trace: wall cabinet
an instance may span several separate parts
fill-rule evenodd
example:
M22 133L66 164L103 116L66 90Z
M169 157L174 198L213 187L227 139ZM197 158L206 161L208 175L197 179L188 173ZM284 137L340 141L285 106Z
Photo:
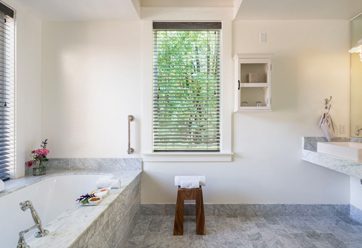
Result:
M271 73L272 69L271 56L270 54L239 54L235 56L235 99L235 112L248 111L271 111Z

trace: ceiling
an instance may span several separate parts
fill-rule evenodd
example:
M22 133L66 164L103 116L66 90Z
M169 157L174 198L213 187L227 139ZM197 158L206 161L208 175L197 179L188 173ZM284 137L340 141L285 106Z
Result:
M243 0L236 18L239 19L257 19L261 20L284 19L344 19L348 20L355 16L362 11L362 0Z
M236 14L237 19L253 20L260 19L258 20L309 19L349 19L353 17L358 13L362 12L362 0L14 0L38 13L44 19L58 21L69 21L111 19L139 19L140 7L230 7Z
M116 19L120 18L125 19L138 19L137 8L137 0L14 0L31 9L45 19L57 21L71 21L88 20L111 19Z
M141 4L141 6L146 7L233 7L233 4L234 0L140 0Z

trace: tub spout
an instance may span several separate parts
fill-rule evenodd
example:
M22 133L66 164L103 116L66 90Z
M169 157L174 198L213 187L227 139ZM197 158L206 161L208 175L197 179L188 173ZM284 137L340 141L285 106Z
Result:
M30 246L26 243L23 231L19 233L19 238L17 246L17 248L30 248Z
M35 225L27 229L20 232L19 233L19 238L17 248L30 248L30 247L26 242L24 235L31 230L36 228L39 229L39 225L37 224L35 224ZM49 233L48 232L47 230L43 230L44 232L43 236L37 236L37 234L34 236L38 237L42 237Z
M25 210L30 209L32 217L35 223L34 229L36 227L38 230L38 232L36 232L35 237L37 237L37 238L46 236L48 233L48 231L43 228L42 225L41 220L37 212L33 206L31 202L32 201L26 200L28 201L21 202L20 205L22 211L27 211Z

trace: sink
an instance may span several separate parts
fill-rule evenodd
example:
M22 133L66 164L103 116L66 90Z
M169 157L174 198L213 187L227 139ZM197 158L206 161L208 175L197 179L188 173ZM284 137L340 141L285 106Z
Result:
M318 142L317 145L317 152L324 153L353 161L362 163L362 143L352 142Z

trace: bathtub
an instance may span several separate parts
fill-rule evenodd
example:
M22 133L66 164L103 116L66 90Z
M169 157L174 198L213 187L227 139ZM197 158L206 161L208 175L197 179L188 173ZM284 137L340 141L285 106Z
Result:
M18 239L18 233L22 230L31 227L34 223L29 210L24 212L19 208L19 203L26 200L30 200L40 216L45 229L52 221L54 222L63 213L82 208L76 203L76 199L82 194L87 193L95 189L97 179L106 175L63 175L61 176L48 176L44 179L38 182L15 191L0 197L0 236L1 248L12 248L16 247ZM27 243L34 233L29 233L26 237Z

